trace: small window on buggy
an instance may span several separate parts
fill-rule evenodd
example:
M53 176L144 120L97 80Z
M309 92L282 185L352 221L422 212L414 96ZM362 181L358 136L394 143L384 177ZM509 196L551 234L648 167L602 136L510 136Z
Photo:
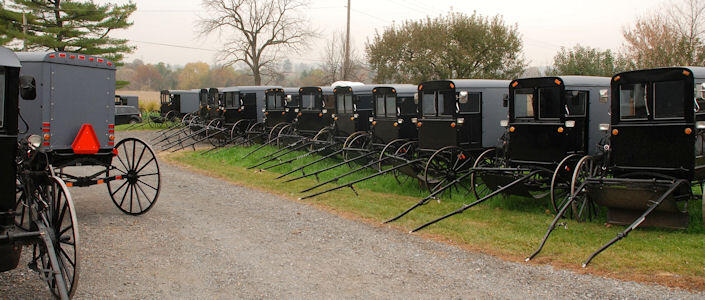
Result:
M587 99L588 99L588 91L565 91L565 103L567 110L565 115L572 116L585 116Z
M564 109L561 104L560 94L560 90L556 87L549 88L538 88L539 106L539 119L558 119L562 114L562 110Z
M467 101L463 103L459 101L459 108L461 113L480 113L481 103L481 93L474 92L470 92L467 96Z
M345 102L345 111L348 113L353 113L353 98L351 94L347 94L344 96Z
M315 105L315 95L313 94L306 94L302 95L302 108L306 110L313 110Z
M386 116L394 118L397 117L396 97L395 96L387 95L385 100L386 106L385 110L386 112Z
M654 82L654 118L659 119L680 118L684 117L684 102L686 98L685 91L685 82L681 80L676 81Z
M705 83L696 83L695 86L694 95L695 107L694 109L696 113L705 113Z
M375 115L378 117L384 117L385 115L385 99L384 95L377 95L379 96L375 97L375 109L376 107Z
M430 117L436 116L436 114L435 93L431 92L424 92L422 98L422 110L423 116L432 116Z
M534 89L518 89L514 91L514 103L513 112L515 118L534 118Z
M267 109L273 109L277 107L276 104L276 96L273 94L267 94L266 99L267 97Z
M644 120L648 118L647 95L647 85L640 83L632 84L620 85L619 89L620 105L620 116L621 120Z

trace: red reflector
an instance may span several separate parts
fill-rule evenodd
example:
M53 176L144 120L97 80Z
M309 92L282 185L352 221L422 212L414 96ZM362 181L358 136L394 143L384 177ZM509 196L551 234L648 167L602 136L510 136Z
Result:
M112 152L116 157L118 154L118 150L115 148L113 148ZM114 144L114 142L109 142L109 144Z
M79 154L93 154L97 153L100 147L100 144L91 124L83 124L80 129L75 139L72 144L72 148L74 153Z
M44 127L50 127L50 123L48 122L43 122L42 125Z
M108 129L108 133L112 133L111 134L116 132L112 129L110 129L109 131Z
M55 54L50 54L49 57L51 58L55 58Z
M60 53L59 55L60 57L64 57L65 59L66 55L65 53Z
M117 181L118 180L121 180L123 178L121 177L123 176L120 175L116 176Z
M112 63L111 62L107 62L108 67L109 66L112 66Z
M43 144L41 145L46 146L50 146L50 143L48 142L43 142Z
M50 129L48 128L44 128L43 127L42 132L50 132Z
M102 58L98 58L97 61L101 63L104 61Z
M75 59L77 57L75 55L71 55L69 56L71 59Z
M113 128L116 126L114 124L110 124L109 123L108 128Z
M91 57L90 56L89 61L94 61L94 59L95 58Z
M73 185L74 184L70 182L66 182L65 185L68 187L72 187Z
M85 56L81 55L78 57L80 60L85 60Z

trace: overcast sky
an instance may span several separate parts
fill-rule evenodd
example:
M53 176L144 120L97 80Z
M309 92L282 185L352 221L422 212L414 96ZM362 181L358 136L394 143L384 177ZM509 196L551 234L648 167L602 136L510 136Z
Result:
M533 66L549 65L560 46L571 47L576 44L606 49L620 49L623 43L622 28L631 24L638 18L663 7L670 0L570 0L566 1L550 0L495 0L491 1L425 0L352 0L351 35L354 47L362 55L365 42L374 35L375 31L405 20L433 17L452 11L471 14L474 10L483 15L502 15L507 24L516 24L523 40L525 56ZM135 52L127 56L128 62L137 58L149 63L163 62L180 65L195 61L218 63L216 54L222 43L218 36L203 37L198 34L197 25L200 17L207 15L199 0L133 0L138 8L132 17L134 25L127 30L115 31L114 36L130 39L137 48ZM311 41L309 48L305 53L288 55L293 62L317 63L321 61L327 37L335 33L345 31L346 7L347 0L311 0L309 8L301 13L311 21L311 26L320 33L320 37ZM109 2L128 2L122 0ZM167 45L184 46L173 47Z

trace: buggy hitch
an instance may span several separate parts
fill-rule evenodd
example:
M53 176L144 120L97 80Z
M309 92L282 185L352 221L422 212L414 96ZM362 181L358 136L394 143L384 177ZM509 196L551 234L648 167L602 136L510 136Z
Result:
M537 250L524 260L527 262L534 258L541 252L545 245L550 235L557 226L559 221L565 214L567 210L571 206L574 201L575 197L571 195L568 200L561 208L550 225L539 246ZM581 192L587 183L588 182L583 182L576 190Z
M259 170L260 171L264 171L275 167L294 162L295 161L309 156L316 153L323 151L327 148L328 148L335 145L333 144L313 150L298 156L278 163L273 165L268 166Z
M163 150L165 151L173 148L177 146L178 145L183 147L183 143L190 139L194 139L195 141L195 137L198 136L209 129L208 127L205 127L201 129L177 140L163 145L164 149Z
M409 232L411 233L416 232L438 222L457 214L459 214L470 208L475 206L514 186L515 185L523 182L529 179L533 176L541 172L541 170L534 170L528 174L508 184L473 202L469 204L464 205L458 209L441 217L429 222L422 225Z
M180 129L183 127L181 124L176 124L178 125L169 126L168 128L162 129L156 132L155 135L150 141L152 141L152 142L157 139L164 136L166 134L170 132L175 130Z
M340 189L348 187L354 192L356 196L359 196L358 192L355 189L353 185L360 182L368 180L375 177L383 175L402 167L415 163L422 161L418 159L416 160L412 160L385 170L384 171L380 171L374 174L366 176L366 177L359 179L322 191L309 195L300 198L300 200L311 198L320 195ZM393 158L391 157L386 157L384 158L369 164L368 166L373 164L378 163L388 158Z
M258 133L258 134L250 138L246 139L244 139L235 143L236 146L248 144L257 139L262 137L263 136L268 135L265 133ZM280 138L278 137L275 138L271 140L277 140ZM238 138L240 136L233 138L233 141Z
M208 139L213 137L226 131L222 128L216 128L214 127L210 129L216 130L216 132L205 136L185 145L181 145L181 147L176 149L172 150L172 152L175 152L197 144Z
M295 147L297 147L301 145L301 143L305 142L305 145L310 145L313 143L312 142L301 139L289 144L286 146L272 153L260 157L260 159L267 159L276 156L281 153L291 149Z
M617 236L611 240L589 256L587 260L583 262L582 267L584 268L599 254L620 240L624 238L632 231L645 221L646 217L654 210L669 196L681 185L689 185L688 181L681 179L673 182L668 190L655 201L653 201L646 211L629 226L623 231L617 234Z
M161 137L162 138L157 141L153 143L156 145L165 142L169 143L169 142L173 137L177 137L177 138L183 134L187 134L186 133L188 129L187 127L183 127L173 132L168 133L161 136L158 136L157 139Z
M308 167L336 155L343 152L343 150L338 150L334 152L319 158L302 166L298 167L283 174L275 178L276 179L280 179L284 177L294 173L301 170L304 176L305 175L306 175L304 171L303 170ZM293 179L285 181L285 182L289 182L301 178L295 178L297 179ZM335 144L332 144L325 147L324 148L324 149L329 147L330 146L335 146Z
M347 172L341 175L324 182L318 184L301 191L300 193L305 193L332 182L336 182L341 179L348 176L370 167L392 157L385 157L385 158L375 161L369 163ZM371 152L357 157L351 160L342 162L343 163L347 163L352 162L352 160L360 159L364 157L375 153ZM319 172L315 174L320 174Z
M320 170L315 171L311 173L302 175L285 181L286 182L290 182L312 176L319 176L317 175L325 172L339 167L360 159L371 156L371 155L375 154L374 152L370 152L370 153L363 154L355 157L349 160L340 162L333 165ZM340 150L333 153L336 154L343 152L345 150ZM305 190L301 193L309 191Z
M248 167L247 168L247 169L251 169L256 168L270 162L274 161L291 153L305 147L310 145L310 142L303 143L299 145L296 145L298 142L283 148L288 151L286 151L278 155L269 158L255 165ZM294 146L295 147L290 147L290 146ZM278 151L276 152L280 152L282 151Z

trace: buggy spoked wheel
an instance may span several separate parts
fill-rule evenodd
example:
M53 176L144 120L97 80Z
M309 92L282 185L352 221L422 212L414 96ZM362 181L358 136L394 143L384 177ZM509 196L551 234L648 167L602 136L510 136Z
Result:
M218 118L219 119L214 119L210 121L206 130L206 136L209 136L208 140L211 145L215 147L220 147L224 145L227 141L227 137L223 132L223 120Z
M395 139L385 145L380 153L378 160L379 160L378 166L378 170L382 170L384 165L389 165L394 163L393 159L389 159L382 161L383 158L389 157L394 155L399 146L400 146L408 140L402 139Z
M569 200L573 172L576 164L581 156L577 154L571 154L566 157L559 163L554 172L552 178L550 191L551 201L554 212L558 213L565 202Z
M313 143L309 147L309 151L313 151L321 147L324 147L333 143L334 136L332 131L330 127L325 127L318 131L311 140ZM281 131L279 135L282 135ZM282 131L285 129L283 127Z
M107 176L119 176L120 179L109 181L107 185L111 198L117 207L126 214L135 215L143 214L153 207L158 198L160 190L160 172L157 158L151 147L139 139L131 138L127 138L120 141L114 148L119 152L112 160L112 165L108 167Z
M292 139L293 134L294 136L294 127L290 124L286 124L279 129L277 133L277 140L273 144L280 147L285 146L293 142Z
M194 116L188 120L188 126L192 134L198 131L203 125L199 116Z
M186 114L181 118L181 122L184 126L188 125L191 119L192 119L192 115L189 113L187 114ZM166 120L170 122L174 122L178 121L178 120L174 111L171 111L167 113L168 116L170 112L171 114L172 112L173 116L172 118L165 118Z
M245 138L245 133L247 126L247 120L237 120L239 121L235 122L230 131L230 138L231 140L237 142L235 143L241 142L237 140L240 139L240 140Z
M490 168L499 167L496 157L495 153L496 149L488 149L481 153L478 157L473 164L473 169L478 168ZM470 175L470 186L474 195L477 200L481 199L493 191L490 188L480 180L480 176L476 171Z
M455 146L448 146L438 150L431 155L426 164L424 171L424 182L428 191L432 193L449 184L469 169L474 160L470 156L465 150ZM451 198L454 189L457 193L462 190L465 193L469 193L473 190L463 182L458 182L440 194L448 194Z
M574 199L571 205L571 212L574 219L578 221L582 221L590 219L597 213L595 205L587 196L585 188L577 190L584 183L586 179L594 176L596 171L593 158L590 156L585 156L580 159L576 165L572 179L570 193Z
M417 142L415 141L410 141L405 143L404 143L396 149L393 154L394 158L393 164L400 164L415 159L418 155L417 150L416 152ZM416 175L418 174L417 170L421 167L417 167L412 164L408 166L396 169L391 172L397 182L401 185L405 185L413 180L417 180L418 178ZM405 168L407 172L403 172Z
M246 130L247 134L246 139L254 143L262 143L266 142L265 137L266 128L264 123L263 123L258 122L253 124Z
M70 297L75 293L79 275L79 239L78 226L74 203L65 184L60 178L54 176L49 179L48 184L38 187L38 191L44 203L39 202L31 204L35 206L38 215L37 226L41 230L45 230L46 236L42 237L43 242L33 245L33 258L29 265L38 270L42 277L47 283L51 291L56 297L60 297L64 292ZM46 209L40 209L39 205L46 205ZM40 270L38 267L38 263L42 265Z
M281 122L276 124L271 128L267 137L267 140L268 142L277 137L280 129L284 126L288 125L288 123Z
M358 134L355 133L348 138L345 143L343 147L344 147L343 156L344 160L350 160L355 158L366 153L371 147L372 143L371 135L366 132L357 132ZM349 138L352 137L352 139Z

